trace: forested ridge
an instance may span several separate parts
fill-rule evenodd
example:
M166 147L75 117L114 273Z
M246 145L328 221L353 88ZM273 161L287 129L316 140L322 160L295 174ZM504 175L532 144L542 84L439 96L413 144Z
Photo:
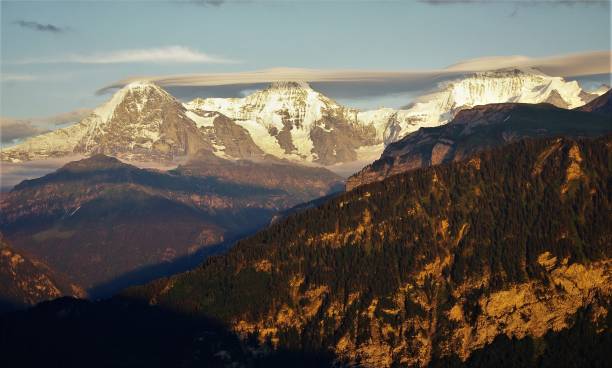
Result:
M212 316L228 323L240 334L273 346L312 351L331 350L342 359L369 365L385 356L379 365L406 364L424 365L432 359L458 352L463 359L498 335L538 337L548 325L537 327L542 316L526 300L525 294L542 304L557 328L568 328L577 309L593 305L606 309L609 302L609 260L612 249L610 209L610 136L594 140L548 139L523 141L476 155L464 162L427 168L395 176L339 196L318 207L294 215L239 243L226 255L211 258L194 271L126 292L131 297L142 298L183 314ZM498 305L506 322L492 320L491 310L503 291L507 300L522 295L524 300L512 306ZM589 281L575 293L563 285L577 274ZM526 327L515 327L514 318L524 318ZM469 335L457 335L457 330L473 328ZM481 336L483 323L488 330Z

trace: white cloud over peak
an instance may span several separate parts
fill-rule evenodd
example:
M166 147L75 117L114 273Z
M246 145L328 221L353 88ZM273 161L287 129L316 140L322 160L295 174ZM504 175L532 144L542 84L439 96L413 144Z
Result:
M612 73L612 52L608 50L542 57L512 56L502 56L484 57L462 61L446 68L422 70L360 70L340 69L330 70L295 68L277 68L245 72L144 76L128 78L115 82L97 91L98 94L106 93L136 80L145 79L167 88L173 88L173 93L181 96L180 89L187 90L197 87L225 87L225 94L232 88L236 89L235 97L243 90L262 88L261 84L278 81L305 81L317 84L317 88L335 97L370 98L374 96L396 94L411 92L421 92L434 87L442 80L458 77L466 73L487 71L508 68L535 68L551 76L570 77L579 77Z
M7 82L25 82L34 81L38 79L36 76L27 74L22 74L0 73L0 81Z
M183 46L176 46L140 49L130 49L96 53L84 54L69 54L57 57L52 57L30 58L17 61L16 64L37 64L60 63L95 64L143 63L222 63L236 63L237 61L211 55Z

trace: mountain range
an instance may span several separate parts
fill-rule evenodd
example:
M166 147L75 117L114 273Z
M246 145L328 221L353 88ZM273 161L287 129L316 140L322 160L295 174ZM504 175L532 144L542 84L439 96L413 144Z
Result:
M380 108L376 110L362 111L344 106L314 90L306 82L276 82L243 98L199 98L182 104L160 87L145 81L131 83L115 93L109 101L96 109L87 117L76 124L28 139L22 143L2 150L1 157L3 161L17 162L76 154L92 154L101 153L132 161L171 161L188 158L203 150L213 152L216 156L227 159L249 159L269 155L297 162L327 166L353 162L370 162L379 157L385 146L420 128L440 126L451 120L460 110L483 104L507 102L534 103L548 102L564 108L573 108L588 102L598 95L583 91L575 81L568 82L561 78L548 76L534 69L506 69L497 71L473 74L442 84L438 91L419 98L411 105L401 109Z
M557 107L547 103L537 104L507 103L483 105L459 111L449 123L436 127L422 128L387 146L380 158L347 179L346 189L350 190L358 186L409 170L454 161L462 160L480 151L528 138L560 136L583 137L596 136L612 132L612 91L608 91L585 105L572 110Z
M299 139L317 136L322 121L339 123L324 136L345 138L354 136L345 128L360 126L361 132L381 132L374 122L363 123L364 116L383 115L347 109L312 89L306 83L274 83L268 88L240 99L199 99L183 104L155 84L136 82L117 92L110 101L76 125L31 139L23 144L2 152L7 157L19 153L21 159L37 158L30 148L38 142L45 142L46 156L77 153L92 154L90 158L68 164L53 174L19 184L0 201L0 229L17 250L32 254L57 272L70 275L70 281L88 291L91 297L108 296L124 287L188 269L207 255L225 250L236 239L290 214L323 204L330 198L316 199L342 189L342 178L314 164L316 156L296 158L293 148L282 154L260 143L267 140L254 133L253 126L267 126L266 131L273 132L274 122L285 125L275 135L294 143L296 129L311 132ZM450 123L428 128L423 127L388 145L381 158L348 179L345 188L350 189L407 170L462 159L480 151L526 138L562 135L576 137L601 135L609 130L609 91L578 110L569 110L548 104L505 103L458 109L456 105L467 106L466 92L473 103L490 99L507 99L510 94L519 93L515 100L542 100L556 90L572 103L590 98L574 83L517 70L480 74L449 84L432 99L401 111L414 117L444 100L443 110L455 105L454 119ZM137 168L126 163L131 161L170 160L180 156L179 167L165 172ZM69 135L75 145L73 150L49 149L56 138L61 143L71 143L62 134ZM548 85L534 97L534 85L544 82ZM443 122L439 119L424 123L436 125ZM387 137L371 135L376 142ZM329 120L330 114L341 118ZM395 120L402 114L393 114Z
M0 361L34 367L41 363L69 366L131 365L134 361L153 366L228 366L234 364L249 366L354 366L375 367L408 366L455 367L520 366L543 367L568 366L606 366L610 335L611 268L610 216L609 165L612 144L609 136L595 139L540 138L524 140L479 153L466 160L406 172L352 190L311 209L290 216L241 241L225 254L211 257L192 271L129 289L109 300L94 303L72 299L61 299L1 317L0 336L10 336L0 347ZM94 330L96 340L87 340Z
M2 309L37 306L0 316L0 366L41 366L360 366L369 367L606 366L610 329L612 225L610 221L611 93L587 94L574 82L546 76L535 70L509 69L472 75L443 85L440 90L398 110L384 109L363 112L340 105L302 82L278 82L240 99L206 98L183 103L148 81L129 84L83 121L2 151L2 160L17 162L79 153L87 156L40 178L22 182L0 198L0 278L6 286L0 293ZM348 179L344 193L342 178L328 169L376 155L384 148L381 158ZM136 167L135 162L172 163L175 168L164 171Z
M230 161L213 156L200 155L174 170L166 172L138 168L99 153L86 159L70 163L53 173L37 179L23 181L0 200L0 228L16 249L36 256L55 270L70 276L70 280L88 291L91 297L108 296L126 286L184 270L197 264L205 255L222 250L239 236L248 234L266 225L277 212L342 188L341 178L325 169L301 166L277 159L257 162Z

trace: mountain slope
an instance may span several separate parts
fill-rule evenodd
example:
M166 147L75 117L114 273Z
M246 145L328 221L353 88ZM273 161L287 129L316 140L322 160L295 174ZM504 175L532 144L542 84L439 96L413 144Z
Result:
M124 298L115 298L94 303L82 300L64 298L48 303L42 303L29 310L0 316L0 335L8 337L0 346L0 363L4 366L34 367L47 366L75 367L141 366L166 368L170 366L207 367L245 366L250 367L333 367L334 356L326 352L285 350L268 350L263 354L251 345L242 343L239 338L214 321L182 315ZM579 367L607 367L612 334L601 331L601 327L592 323L587 310L579 310L573 328L556 332L552 330L540 338L527 337L520 339L499 336L490 344L475 351L465 362L454 356L433 360L430 367L523 367L554 368L566 366ZM612 322L609 313L607 327Z
M577 110L594 113L607 116L612 118L612 90L608 90L607 92L596 98L591 101L583 106L579 107Z
M548 137L560 135L574 137L596 136L612 131L609 117L576 110L566 110L547 104L535 105L510 103L484 105L460 111L450 123L434 128L422 128L398 141L387 146L381 157L349 178L346 186L347 190L406 171L442 163L461 160L479 151L506 144L527 137ZM593 103L606 97L602 96Z
M587 310L585 318L604 334L611 334L605 319L611 300L612 221L606 214L612 209L609 189L611 145L610 137L594 141L562 139L527 140L477 155L468 161L432 167L397 175L338 196L319 207L296 214L239 243L228 254L208 259L201 267L190 272L129 291L126 295L187 315L205 315L221 319L244 338L273 346L305 351L331 350L341 362L380 367L396 364L423 366L434 360L455 356L463 361L501 336L538 339L549 333L570 329L579 310Z
M186 163L179 166L170 172L186 176L207 177L214 177L224 182L246 185L255 185L264 188L280 190L290 195L295 204L305 202L343 189L344 184L342 178L323 168L298 165L289 161L277 159L273 156L262 156L258 159L229 161L220 158L205 150Z
M230 177L211 173L201 176L194 172L182 174L183 169L167 173L140 169L103 155L95 155L90 158L65 165L62 169L41 178L22 182L3 198L1 204L0 228L17 249L26 251L45 261L53 268L68 275L95 296L106 295L126 286L186 269L200 261L205 254L221 250L239 235L247 234L267 224L276 212L326 193L341 184L338 177L323 169L315 169L286 165L288 183L281 185L260 180L261 185L252 183L255 178L241 179L242 168L238 162L219 162L219 167L235 175ZM266 165L253 163L250 170L271 181L276 174L268 170ZM295 188L289 193L293 183L310 183L312 187L297 195L300 190ZM193 162L186 167L198 167L198 162Z
M0 284L3 286L0 289L0 312L4 312L15 308L22 308L26 306L31 306L43 301L57 298L63 295L68 295L84 297L85 293L76 286L71 285L41 262L32 259L12 249L0 233Z
M201 149L210 147L188 117L181 104L163 89L151 83L136 82L129 85L117 93L109 103L101 109L93 110L99 119L89 123L84 137L75 148L75 152L109 154L131 158L136 158L143 153L146 158L171 159L176 156L183 156L195 153Z
M330 366L335 363L360 366L511 367L605 366L610 339L611 255L610 191L606 189L610 178L611 141L609 137L595 141L560 139L527 140L480 154L467 161L412 171L343 194L318 207L292 216L250 238L241 241L226 255L210 258L202 266L190 272L130 290L111 300L94 303L62 299L1 319L0 335L8 337L0 347L0 361L29 367L61 361L63 366L129 366L137 363L153 366ZM211 323L214 316L232 328L241 339Z

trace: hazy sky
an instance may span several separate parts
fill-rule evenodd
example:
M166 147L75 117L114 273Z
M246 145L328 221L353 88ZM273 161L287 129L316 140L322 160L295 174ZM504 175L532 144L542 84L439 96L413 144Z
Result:
M155 1L105 2L87 1L1 1L1 85L0 116L20 118L47 116L96 105L110 96L96 95L95 91L118 80L140 75L155 75L247 71L277 67L297 67L323 69L401 70L442 68L467 59L491 56L520 55L538 57L599 50L610 50L610 3L581 1L413 1L393 2L371 1L352 2L344 1L254 1L237 2L225 1L199 2Z

